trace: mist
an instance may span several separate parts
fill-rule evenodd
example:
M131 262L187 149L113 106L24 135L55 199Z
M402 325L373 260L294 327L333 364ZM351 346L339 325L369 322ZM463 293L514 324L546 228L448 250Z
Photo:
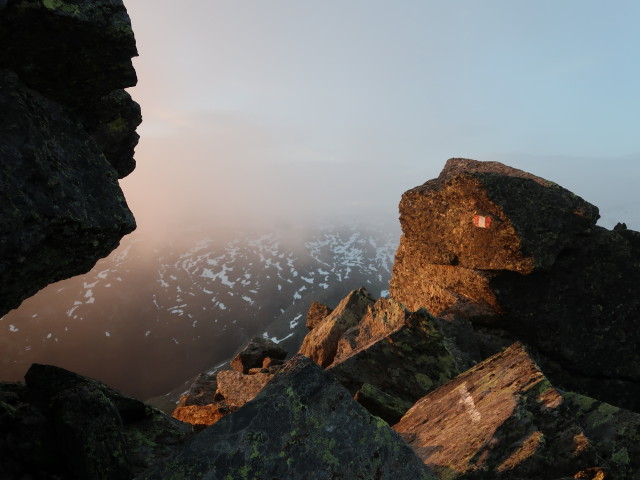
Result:
M345 246L355 230L375 229L356 249L364 250L371 238L390 247L400 236L397 207L403 192L437 176L449 157L501 162L554 181L600 208L600 224L611 229L618 221L640 231L639 195L640 157L636 115L640 108L640 69L628 47L640 43L637 25L640 4L629 2L612 7L598 2L567 3L459 2L451 4L413 0L397 5L379 1L267 2L186 1L179 6L165 0L131 0L127 3L141 56L134 61L140 83L129 91L143 111L136 170L120 182L139 228L89 274L48 287L0 320L1 380L19 380L32 361L57 364L100 379L139 397L162 392L231 354L251 335L264 330L283 309L291 322L313 300L333 301L367 280L380 294L389 275L380 261L375 272L364 269L331 277L331 288L283 294L274 289L259 293L268 315L258 310L259 303L239 303L233 316L219 308L226 300L254 294L245 292L232 297L220 274L213 286L198 262L228 261L237 247L246 255L230 282L240 285L245 275L276 277L271 264L260 264L263 246L279 238L278 250L309 277L325 268L314 260L304 245L335 226L352 228L334 236ZM335 254L337 270L347 264L336 249L320 259L328 263ZM180 315L178 306L195 297Z

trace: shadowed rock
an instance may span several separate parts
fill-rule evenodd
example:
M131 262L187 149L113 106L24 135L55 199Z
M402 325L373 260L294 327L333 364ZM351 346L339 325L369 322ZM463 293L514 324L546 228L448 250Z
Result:
M196 378L190 387L188 392L181 396L178 406L203 406L214 402L215 393L217 389L217 384L216 375L213 374L201 373Z
M369 306L375 301L364 287L353 291L345 298L340 303L330 314L322 320L306 335L300 348L299 353L309 357L321 366L326 367L333 362L338 346L338 342L345 331L354 326L359 322Z
M287 355L287 351L269 338L257 337L253 337L249 342L247 346L232 359L230 366L237 372L245 374L249 373L249 370L253 368L262 368L265 360L268 358L279 360L283 360Z
M624 480L632 480L637 478L640 471L640 415L578 394L568 392L563 394L567 403L577 416L577 420L593 444L598 454L605 462L611 477L602 477ZM586 476L574 478L592 478Z
M354 396L355 400L367 409L370 413L383 419L390 425L396 424L412 406L412 402L408 402L386 393L375 386L365 383L360 388Z
M559 393L544 376L521 344L515 344L503 352L490 358L418 401L394 427L427 465L435 470L440 478L455 479L546 479L572 475L576 472L598 464L593 446Z
M118 180L134 169L133 150L138 140L135 130L141 121L140 108L123 89L135 85L136 79L131 60L136 54L135 41L127 12L120 0L81 0L76 2L15 0L6 3L0 14L0 159L0 316L19 305L22 300L50 283L88 271L98 259L107 255L117 246L120 239L135 228L135 222L118 184Z
M385 422L371 415L351 398L350 394L329 375L307 358L299 355L289 361L272 382L252 401L232 415L226 416L196 437L170 459L139 476L138 480L164 479L172 477L223 479L231 478L290 479L332 479L341 478L357 480L412 478L410 479L436 479Z
M6 441L0 441L0 472L10 478L81 478L101 480L129 479L167 456L179 444L191 436L192 430L190 426L177 421L137 400L127 397L97 381L57 367L34 364L26 374L26 384L0 384L0 428Z
M137 56L136 44L129 17L121 0L79 0L72 2L57 0L48 0L37 2L25 0L12 0L0 14L0 39L4 48L0 53L0 65L10 68L19 75L27 86L58 102L75 106L88 100L104 96L115 90L133 86L138 82L131 58Z

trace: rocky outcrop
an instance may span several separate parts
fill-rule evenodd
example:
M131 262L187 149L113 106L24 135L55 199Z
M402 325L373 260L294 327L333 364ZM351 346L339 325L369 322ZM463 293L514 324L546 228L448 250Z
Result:
M366 290L361 288L352 292L325 318L313 320L314 325L305 338L299 352L307 355L334 375L343 386L364 406L373 414L379 416L389 423L395 423L415 401L442 384L450 380L468 366L468 362L455 359L446 344L452 342L444 336L438 320L433 317L424 309L412 312L396 301L382 298L375 301ZM319 308L312 306L310 312Z
M326 367L332 363L336 354L339 340L346 331L357 324L370 306L374 303L374 300L365 288L360 288L349 293L329 315L323 319L312 322L315 326L305 337L300 348L299 353L309 357L321 366Z
M423 398L413 406L394 428L440 478L453 479L546 479L572 475L581 470L598 465L598 459L593 445L566 404L562 395L547 380L521 344L515 344L505 351L490 358Z
M72 478L120 480L129 479L169 455L175 447L192 436L191 426L180 422L134 399L127 397L99 382L57 367L34 364L26 374L26 384L12 383L0 384L0 430L4 433L0 444L0 470L5 478Z
M272 382L254 399L233 415L226 416L196 437L171 458L139 476L138 480L177 478L197 478L224 479L231 478L328 479L436 479L433 475L385 422L372 416L352 399L350 394L330 375L308 359L299 355L290 360Z
M137 83L131 59L136 53L135 41L126 9L120 0L41 1L14 0L2 3L0 14L0 159L0 315L17 306L21 301L49 283L88 271L98 259L107 255L117 246L120 238L135 229L135 222L116 180L134 170L133 151L138 139L135 129L141 121L140 108L123 89Z
M389 295L413 310L423 307L438 317L450 317L452 329L464 326L457 319L474 323L476 347L466 338L467 347L486 353L505 343L499 339L523 341L543 354L540 360L546 374L560 387L581 392L640 412L640 352L637 333L640 320L640 233L627 230L621 225L612 232L597 226L598 209L557 184L495 162L480 162L464 159L450 159L439 177L405 193L400 204L403 235L396 255Z
M179 404L173 411L172 416L181 421L189 423L199 430L211 425L220 420L224 416L234 412L256 396L281 368L287 353L283 348L269 339L254 336L249 342L229 363L234 370L222 370L215 374L200 374L193 383L187 393L181 397Z
M451 265L480 270L507 270L525 274L552 266L560 252L576 242L577 237L589 233L599 217L598 209L567 190L554 183L520 170L495 162L482 162L466 159L449 159L439 177L404 193L400 205L400 220L404 237L403 245L410 244L421 247L421 255L427 263L437 265Z
M423 309L412 313L395 301L382 298L377 301L365 314L357 325L345 332L338 342L337 354L333 362L328 368L345 387L355 394L366 384L402 401L413 403L430 391L455 377L460 371L453 357L446 347L442 333L429 313ZM360 393L359 399L365 395L366 389Z

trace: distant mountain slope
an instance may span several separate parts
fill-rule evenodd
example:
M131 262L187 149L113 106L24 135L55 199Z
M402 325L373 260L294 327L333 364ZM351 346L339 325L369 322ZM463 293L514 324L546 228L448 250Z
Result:
M275 228L269 231L220 235L198 232L184 233L179 241L165 243L136 235L125 238L118 250L97 264L88 274L51 285L0 320L0 347L4 353L0 366L0 378L6 380L19 379L32 362L56 364L97 378L141 399L157 395L173 388L191 376L227 359L251 336L265 332L292 349L303 337L306 311L313 300L323 301L333 306L351 289L364 285L375 295L385 295L399 235L386 229L350 226L328 226L311 229Z

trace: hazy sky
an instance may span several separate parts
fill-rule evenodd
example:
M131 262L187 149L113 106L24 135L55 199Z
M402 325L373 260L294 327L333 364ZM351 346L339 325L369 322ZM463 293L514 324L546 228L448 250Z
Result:
M198 223L208 218L214 225L255 222L260 218L295 221L322 219L347 212L394 220L401 192L436 176L450 156L501 161L553 180L601 207L606 227L625 219L631 228L640 229L640 215L636 208L640 175L640 27L640 1L523 1L229 0L127 0L140 54L135 62L140 84L130 92L144 109L137 170L121 183L141 228L169 228L179 218Z

